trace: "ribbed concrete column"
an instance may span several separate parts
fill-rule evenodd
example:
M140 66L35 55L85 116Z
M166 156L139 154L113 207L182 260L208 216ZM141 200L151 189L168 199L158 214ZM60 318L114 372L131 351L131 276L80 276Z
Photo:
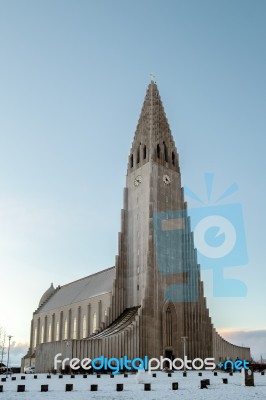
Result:
M54 342L55 340L55 313L53 313L52 317L51 332L51 342Z
M68 314L68 335L67 339L71 339L72 337L72 311L73 310L69 309Z
M89 336L91 332L91 304L89 303L87 307L87 336Z
M47 316L45 316L44 321L44 335L43 342L46 343L47 341L47 327L48 329L47 322Z
M63 316L63 311L60 312L59 327L59 340L61 341L63 338L63 320L64 314Z
M77 339L80 339L81 337L81 329L82 331L81 322L81 308L79 305L77 315Z
M40 342L40 316L37 321L37 344L36 342L37 346Z

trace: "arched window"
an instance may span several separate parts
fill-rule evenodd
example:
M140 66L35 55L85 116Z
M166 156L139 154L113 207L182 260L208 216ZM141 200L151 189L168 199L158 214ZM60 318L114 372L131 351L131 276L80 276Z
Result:
M131 154L130 159L130 165L132 169L134 164L133 161L133 154Z
M68 322L66 318L64 326L64 339L68 339Z
M37 344L37 327L35 327L34 334L34 348L36 348Z
M44 325L42 325L41 332L41 343L45 342L44 341Z
M73 324L73 339L77 339L77 319L78 318L74 317Z
M173 151L172 154L172 164L175 165L175 155Z
M164 158L165 162L168 162L168 154L167 147L165 143L166 142L163 142L164 148Z
M143 150L143 159L145 160L147 155L146 146L147 145L144 145Z
M56 324L56 341L59 341L59 320Z
M96 312L94 312L93 317L93 328L92 326L93 330L93 333L96 332L97 328L97 321Z
M157 158L161 159L160 158L161 154L160 146L161 145L157 144Z
M86 319L86 315L84 315L83 318L83 328L82 326L83 332L83 337L84 339L87 335L87 328Z
M51 323L49 323L48 330L48 342L51 342L52 336L52 328Z

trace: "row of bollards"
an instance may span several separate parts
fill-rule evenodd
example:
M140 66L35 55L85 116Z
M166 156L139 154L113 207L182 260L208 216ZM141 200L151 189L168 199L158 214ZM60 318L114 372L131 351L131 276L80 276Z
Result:
M66 384L65 389L66 392L73 391L73 384ZM25 392L25 385L17 385L17 392ZM117 384L116 385L116 391L123 391L124 387L124 385L120 383L119 383ZM144 386L144 391L151 391L151 384L149 383L145 383ZM48 392L48 390L49 386L46 384L42 385L41 386L41 392ZM94 384L93 383L90 387L90 391L98 391L98 385ZM172 385L172 390L178 390L178 382L173 382ZM0 385L0 392L3 392L3 385Z
M60 374L58 376L59 379L62 379L64 375ZM187 372L183 372L183 377L187 377ZM1 378L2 383L3 382L7 381L6 380L5 376L4 378ZM124 378L128 378L128 374L126 373L124 373ZM49 374L45 377L47 377L47 379L51 379L51 375ZM76 377L74 376L76 375L72 374L69 376L73 379ZM84 373L83 378L87 378L89 374L85 374ZM25 380L26 378L26 376L21 376L21 380ZM168 372L168 377L172 377L172 373ZM96 376L97 378L101 378L101 374L97 374ZM157 376L156 373L153 373L152 376L153 377L155 378ZM34 375L33 379L37 379L39 377L36 375ZM217 376L217 372L215 371L213 372L214 376ZM202 372L198 372L198 376L202 376ZM114 378L114 374L110 374L110 378ZM11 377L12 380L16 380L16 377ZM231 376L234 374L231 372L228 374ZM263 372L262 370L261 375L264 375L264 371Z

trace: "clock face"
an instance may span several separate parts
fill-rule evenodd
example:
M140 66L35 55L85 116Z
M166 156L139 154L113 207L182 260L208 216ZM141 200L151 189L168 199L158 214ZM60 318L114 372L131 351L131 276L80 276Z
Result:
M142 178L139 174L135 179L134 181L134 185L137 186L139 186L140 182L141 184Z
M166 173L163 177L163 182L168 185L169 184L171 183L171 179L170 178Z

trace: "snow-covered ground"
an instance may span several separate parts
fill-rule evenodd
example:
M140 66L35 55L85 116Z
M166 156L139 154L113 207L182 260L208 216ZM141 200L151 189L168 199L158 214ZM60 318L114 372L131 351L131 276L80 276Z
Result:
M38 374L38 379L34 380L32 375L26 375L26 380L21 380L21 374L12 375L17 377L16 381L12 381L10 377L4 382L0 382L3 387L3 393L0 393L0 399L9 400L19 399L30 400L42 400L46 399L53 400L60 400L65 399L70 400L105 399L115 400L118 399L158 399L169 400L167 399L198 400L243 400L247 399L266 400L266 375L262 376L258 373L254 373L255 383L255 387L243 387L241 373L234 373L233 377L219 371L216 378L212 372L203 371L202 377L198 376L198 372L188 372L187 377L183 377L181 372L172 373L172 377L168 377L166 373L160 372L156 372L157 378L147 377L147 382L151 382L151 391L144 391L144 387L143 383L137 383L138 380L142 382L143 378L137 379L136 375L129 374L127 379L122 375L115 375L113 379L108 375L101 375L100 379L93 375L88 375L88 379L84 379L82 375L78 375L73 379L69 376L65 376L60 380L57 375L52 375L51 379L47 379L46 374ZM199 389L200 379L210 379L210 386L206 389ZM124 383L124 390L121 392L116 392L116 383ZM17 392L17 384L25 384L25 392L21 393ZM40 392L41 384L49 384L49 392ZM65 392L65 387L67 383L73 384L73 392ZM90 392L90 384L98 384L98 392ZM178 391L172 391L172 382L178 382L179 386ZM228 378L228 385L222 383L222 378Z

